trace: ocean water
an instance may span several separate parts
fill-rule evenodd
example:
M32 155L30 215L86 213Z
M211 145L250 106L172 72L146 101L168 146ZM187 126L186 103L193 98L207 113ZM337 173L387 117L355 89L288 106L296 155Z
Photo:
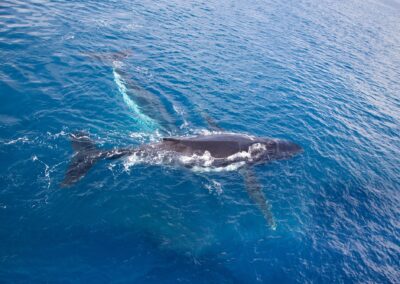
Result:
M6 0L0 2L0 282L147 283L398 283L400 278L400 5L397 0L339 1L177 1L34 1ZM141 165L131 158L110 162L100 162L75 186L64 188L59 187L72 153L68 135L78 130L87 132L103 148L142 144L169 136L191 135L213 131L216 124L223 131L288 139L301 145L305 152L292 159L258 166L253 168L266 196L277 224L276 230L269 229L259 211L247 195L242 176L236 171L196 171L154 163Z

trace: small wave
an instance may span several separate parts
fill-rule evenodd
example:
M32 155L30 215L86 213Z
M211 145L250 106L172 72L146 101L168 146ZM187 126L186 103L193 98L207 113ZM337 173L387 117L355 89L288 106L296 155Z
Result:
M182 118L183 122L180 127L180 129L187 129L189 126L189 124L185 117L185 113L184 110L174 104L173 103L173 108L176 114L177 113Z
M62 36L62 40L66 41L68 40L75 39L75 33L70 32Z
M145 143L152 142L156 142L161 140L163 136L157 128L155 131L151 133L147 132L133 132L129 134L130 137L143 144Z
M26 137L21 137L19 138L2 143L5 145L10 145L15 144L21 142L19 143L24 143L29 142L29 139Z
M63 130L59 131L61 132L56 133L52 133L48 131L46 134L51 138L54 139L58 139L59 137L63 137L68 135L70 134Z

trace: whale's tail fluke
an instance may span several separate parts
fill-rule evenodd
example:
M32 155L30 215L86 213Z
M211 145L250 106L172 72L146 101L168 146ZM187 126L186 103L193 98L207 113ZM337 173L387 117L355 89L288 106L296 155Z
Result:
M74 184L86 174L96 162L103 158L103 152L97 148L93 141L91 141L88 134L83 132L77 132L70 135L71 143L74 150L74 155L67 169L64 179L61 184L62 187L68 187Z

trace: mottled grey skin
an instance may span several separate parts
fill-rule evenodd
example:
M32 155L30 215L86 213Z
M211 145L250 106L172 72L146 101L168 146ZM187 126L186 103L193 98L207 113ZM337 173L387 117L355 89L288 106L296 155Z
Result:
M208 166L213 167L221 167L240 162L244 162L248 165L276 160L289 158L302 151L301 147L291 142L281 140L261 138L238 134L223 134L203 135L192 137L165 138L161 141L157 143L146 144L136 148L127 148L107 150L99 150L89 138L87 134L81 133L71 134L71 139L72 145L76 153L69 166L62 184L64 186L69 186L73 184L86 174L89 169L100 159L115 159L134 154L150 158L157 155L161 152L166 156L170 157L167 161L174 162L180 161L175 157L190 157L194 155L202 156L207 152L214 158ZM251 158L239 156L238 157L232 156L241 152L251 152ZM255 144L264 146L251 150ZM186 167L196 166L196 164L185 164Z
M158 149L162 149L186 156L198 155L200 156L205 154L205 152L209 152L214 159L213 163L209 166L214 167L228 166L230 164L240 162L246 162L246 164L252 164L274 160L289 158L301 151L301 147L291 142L281 140L261 138L238 134L214 134L212 135L205 135L192 137L170 138L164 138L163 141L151 146ZM251 152L252 159L241 157L231 157L239 152ZM251 147L256 144L263 145L266 149L255 149L251 151Z
M136 155L150 161L161 156L165 159L165 163L181 165L186 167L203 166L202 160L189 159L194 156L202 156L206 154L210 155L212 158L208 160L207 167L223 167L228 166L234 163L241 163L247 165L262 163L274 160L285 159L292 157L302 151L302 148L294 143L288 141L273 139L261 138L238 134L223 134L203 135L192 137L165 138L161 141L156 143L146 144L136 148L126 148L106 150L102 150L98 149L85 133L77 133L71 135L71 143L76 153L74 155L68 168L61 186L66 187L71 186L84 176L97 161L104 159L112 160L131 155ZM240 171L245 178L246 188L251 198L258 206L267 222L272 229L277 228L269 205L254 174L246 167ZM182 158L190 158L185 160L182 163Z

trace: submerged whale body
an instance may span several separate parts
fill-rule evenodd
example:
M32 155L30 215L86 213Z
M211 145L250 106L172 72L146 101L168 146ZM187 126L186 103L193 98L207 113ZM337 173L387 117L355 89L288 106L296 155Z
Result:
M178 165L190 168L219 168L228 167L233 165L237 168L244 165L251 165L276 160L289 158L302 151L301 147L294 143L283 140L263 138L240 134L220 134L202 135L191 137L175 137L163 138L161 142L147 144L134 148L126 148L106 150L99 150L86 133L76 133L71 135L71 140L75 153L65 175L62 186L71 186L84 176L97 161L104 159L112 160L133 155L145 163L150 163L155 160L159 163Z

